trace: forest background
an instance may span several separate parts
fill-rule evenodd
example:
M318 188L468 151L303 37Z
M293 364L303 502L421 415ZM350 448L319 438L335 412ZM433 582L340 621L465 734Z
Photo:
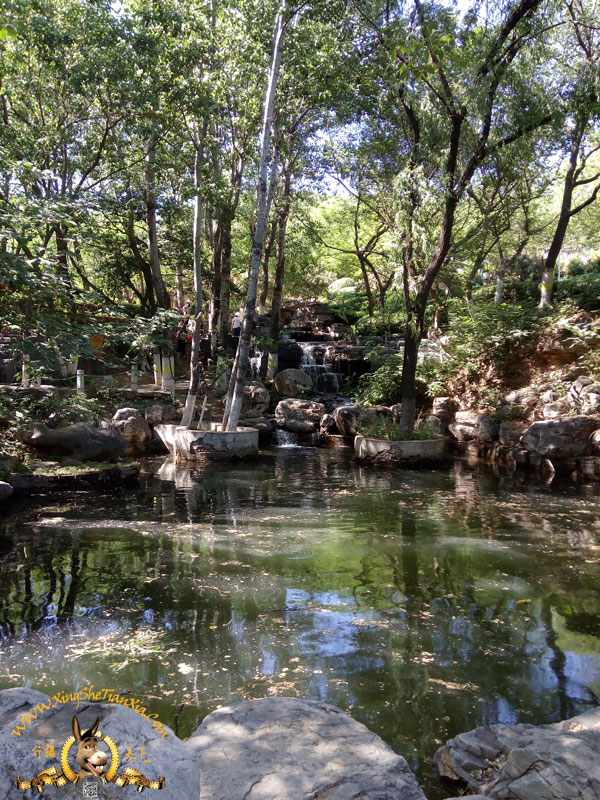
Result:
M443 393L451 370L477 379L475 364L485 351L501 357L506 345L567 316L600 309L599 209L600 175L600 17L596 0L505 0L462 7L434 2L250 0L125 0L15 0L1 3L0 21L0 328L20 352L31 351L43 367L90 353L90 335L102 334L114 359L137 364L176 326L176 307L191 299L193 314L205 320L215 358L227 337L232 311L245 305L249 344L255 307L271 310L270 350L276 352L282 299L321 297L346 316L357 336L404 332L405 357L384 363L362 392L366 402L402 402L402 428L409 433L415 424L419 341L438 328L451 332L450 362L422 376L432 393ZM589 347L587 368L600 376L600 351ZM589 325L577 328L577 335L598 342Z

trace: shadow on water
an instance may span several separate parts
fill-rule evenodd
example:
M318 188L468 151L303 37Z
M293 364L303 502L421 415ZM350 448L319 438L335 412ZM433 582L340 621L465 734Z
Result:
M145 464L140 488L106 494L61 496L17 512L0 524L0 687L27 684L49 693L94 687L131 691L180 734L187 737L210 710L241 699L281 694L322 699L346 709L405 756L433 799L447 796L432 776L430 757L445 739L481 724L516 721L542 723L567 717L598 701L600 686L600 513L594 493L568 488L552 492L526 483L521 477L476 473L459 464L444 472L383 472L359 467L343 452L289 448L264 455L254 463L214 467L207 471L152 460Z

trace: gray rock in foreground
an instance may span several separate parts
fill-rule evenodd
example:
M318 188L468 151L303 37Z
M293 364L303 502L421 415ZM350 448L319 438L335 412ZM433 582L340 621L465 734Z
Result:
M201 776L201 800L360 800L426 800L404 758L397 754L376 735L334 706L318 702L285 697L277 697L245 702L218 710L209 715L187 743L199 757Z
M436 752L434 760L442 777L465 784L472 793L496 800L597 800L600 796L600 707L563 722L540 726L521 724L513 726L499 725L481 727L450 740Z
M133 710L117 704L82 702L78 710L75 703L58 704L56 708L43 709L41 703L48 703L49 697L33 690L22 687L0 691L0 782L3 800L21 800L25 797L59 798L63 793L54 787L46 788L40 796L35 790L17 790L14 781L16 776L29 781L44 767L59 766L61 748L71 734L72 717L76 713L82 726L90 728L96 718L100 717L100 731L114 740L120 756L119 772L129 766L139 771L149 780L157 780L160 775L166 778L165 789L158 791L149 790L144 792L144 797L168 800L196 799L200 797L198 764L189 745L179 740L171 730L165 727L167 735L163 738L153 730L150 722ZM17 736L10 733L29 711L38 716ZM138 796L135 786L116 790L125 797ZM54 745L56 758L45 758L45 745ZM69 764L75 773L75 747L70 754ZM37 758L32 748L39 744L43 750L41 758ZM135 760L123 760L130 746ZM109 754L106 744L99 747ZM140 747L146 748L142 755Z
M81 725L90 728L96 717L100 717L100 731L114 740L120 757L119 771L128 766L140 771L151 781L166 777L165 788L159 791L149 790L147 796L161 800L335 800L426 800L404 758L396 754L381 739L341 710L323 703L284 697L277 697L245 702L216 711L209 715L191 738L184 743L166 726L164 739L142 715L123 705L82 701L79 708L72 702L51 707L45 695L27 688L0 690L0 784L4 789L2 800L20 800L25 794L14 785L15 776L30 780L45 767L58 766L61 747L71 734L71 719L76 712ZM56 758L36 758L32 747L54 745ZM28 712L33 717L18 736L10 733ZM58 797L57 790L48 788L41 797ZM134 786L120 792L125 796L138 795ZM72 769L76 771L74 747L69 758ZM129 746L136 760L124 760ZM108 753L106 744L99 747Z
M20 431L19 439L37 449L48 450L54 453L69 455L80 461L99 461L113 459L121 455L127 446L127 442L119 434L112 430L102 430L86 423L77 423L61 429L51 429L41 423L33 423Z
M0 481L0 500L4 500L12 495L14 490L13 486L3 481Z

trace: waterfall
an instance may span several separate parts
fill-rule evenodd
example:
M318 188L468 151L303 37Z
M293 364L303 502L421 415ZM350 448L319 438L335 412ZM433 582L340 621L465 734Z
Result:
M260 380L260 375L262 360L265 354L259 350L255 346L254 350L254 354L250 357L249 361L250 373L252 380Z
M316 392L337 394L340 390L341 380L341 375L331 370L329 363L326 363L327 351L321 343L307 342L299 342L303 352L299 368L310 376L313 382L313 390Z
M292 432L278 428L275 432L275 443L276 447L285 448L292 448L300 446L297 439L296 435Z

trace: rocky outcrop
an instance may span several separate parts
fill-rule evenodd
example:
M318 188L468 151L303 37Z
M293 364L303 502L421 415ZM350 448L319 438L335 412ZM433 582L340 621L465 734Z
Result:
M451 739L437 751L434 760L441 776L464 786L478 797L491 798L495 800L589 800L600 797L600 707L563 722L540 726L522 724L511 726L498 724L479 728Z
M245 420L264 417L268 409L270 401L270 397L269 393L262 383L256 381L247 384L244 388L240 417Z
M68 455L79 461L101 461L112 460L122 455L127 446L127 442L120 434L113 430L102 430L88 423L77 423L64 428L54 430L41 423L33 423L20 431L20 440L37 449L63 455Z
M313 382L310 376L304 371L297 369L287 369L278 373L275 379L275 388L279 395L283 397L298 397L309 393L313 386Z
M592 449L590 437L593 432L600 428L600 419L588 416L581 415L567 418L535 422L531 425L522 437L521 441L524 449L540 458L545 458L555 461L559 461L589 455Z
M321 403L298 399L291 399L280 400L275 410L275 419L277 426L289 431L299 433L313 433L318 430L321 418L325 413L325 406Z
M63 744L71 734L72 716L76 713L81 724L87 728L99 717L102 733L113 740L120 758L119 773L127 766L136 767L149 782L164 777L164 789L158 792L148 790L149 797L200 800L324 800L426 800L405 760L364 726L333 706L318 702L287 697L276 697L250 701L219 709L208 716L189 740L183 742L165 725L158 730L138 712L118 704L89 702L90 697L83 697L77 709L75 702L59 703L32 689L16 688L0 691L0 779L6 800L21 800L24 791L15 786L15 777L30 780L45 767L60 767L59 759ZM144 763L123 762L128 746L138 755L143 747ZM113 766L106 742L98 746L108 757L107 771ZM46 745L53 745L55 757L44 757ZM72 747L69 762L73 772L77 771ZM34 748L42 744L42 757L37 759ZM23 725L19 736L11 735L17 724ZM136 792L133 786L121 791L124 796ZM32 722L22 723L23 717L30 713Z
M450 431L458 441L468 441L474 439L481 441L491 441L498 436L498 423L492 419L490 415L476 411L461 411L456 412L455 419L449 426Z
M244 702L218 710L209 715L187 743L197 756L202 782L202 800L368 800L426 800L405 760L364 726L333 706L318 702L287 697L277 697Z
M146 444L152 439L152 432L146 419L136 408L121 408L116 411L112 419L112 424L116 430L127 442L130 450L139 451L143 451Z

